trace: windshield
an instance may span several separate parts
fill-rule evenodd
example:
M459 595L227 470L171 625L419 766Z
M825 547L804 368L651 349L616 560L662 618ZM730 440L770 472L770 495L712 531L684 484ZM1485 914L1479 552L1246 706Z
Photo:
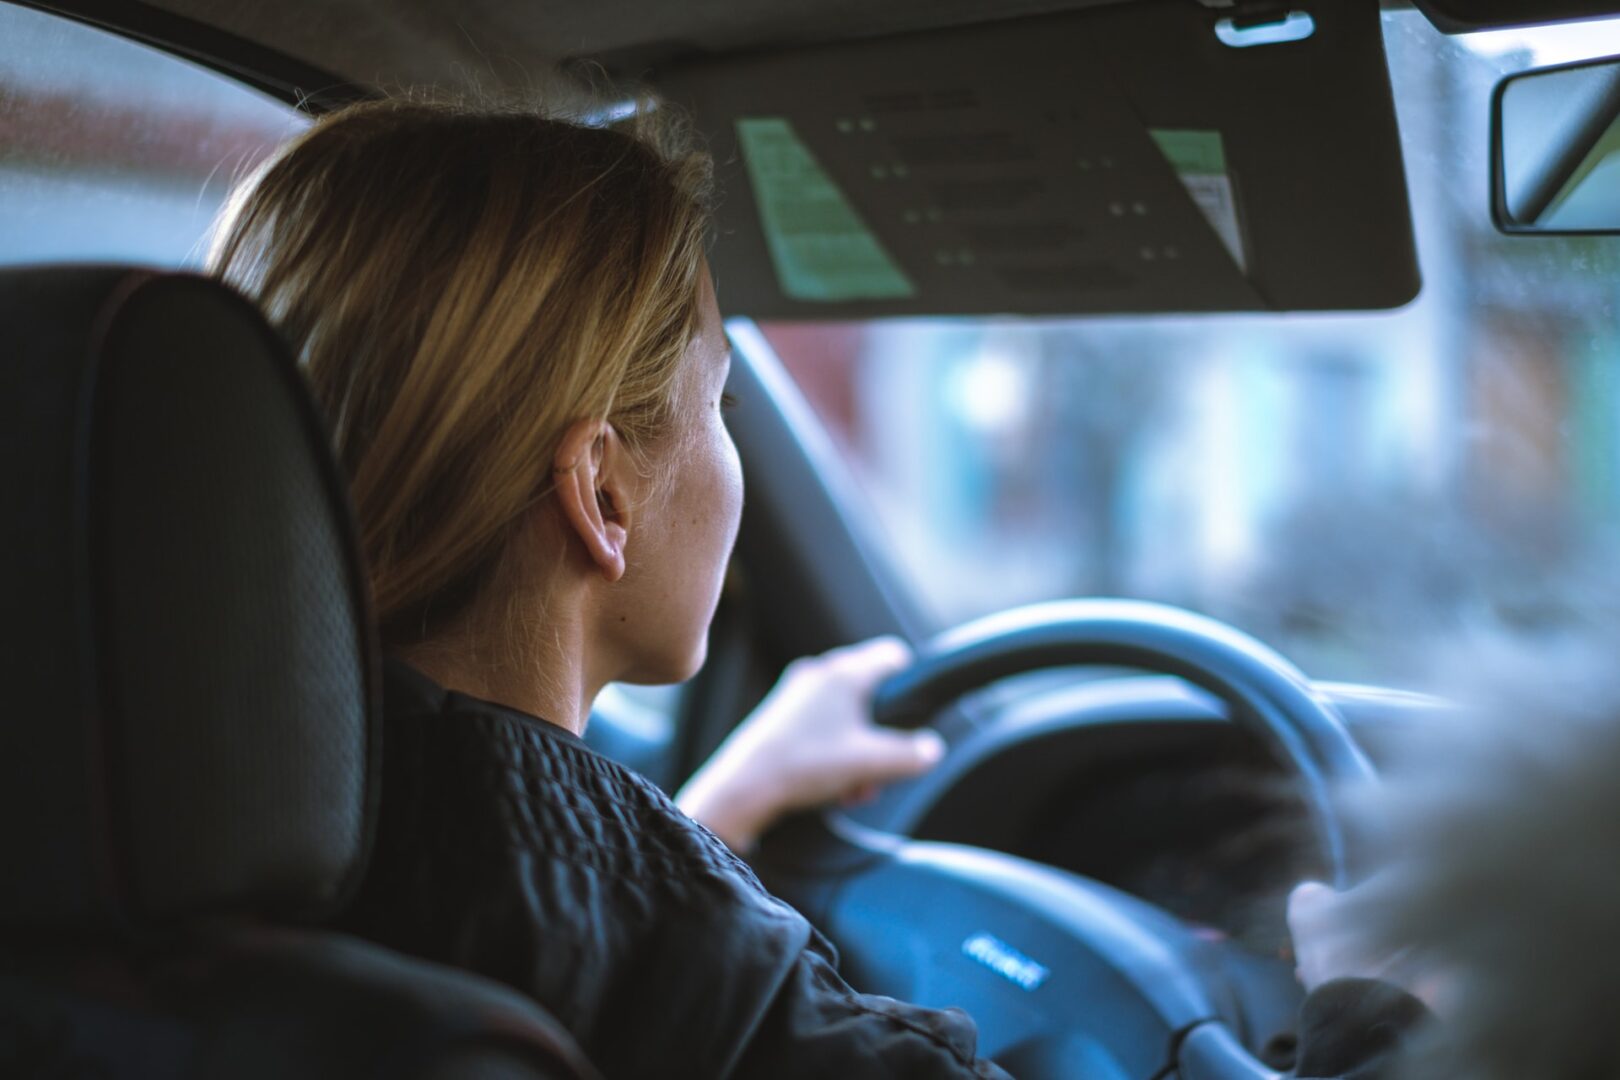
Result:
M1006 320L905 320L862 323L761 325L846 456L902 576L940 627L1023 602L1071 596L1129 596L1186 606L1234 623L1274 645L1315 677L1421 687L1429 683L1427 645L1483 625L1553 632L1578 617L1583 588L1614 554L1620 519L1620 238L1500 237L1488 222L1488 97L1500 75L1527 67L1620 51L1620 21L1445 38L1418 12L1388 12L1384 22L1425 284L1419 300L1395 313Z

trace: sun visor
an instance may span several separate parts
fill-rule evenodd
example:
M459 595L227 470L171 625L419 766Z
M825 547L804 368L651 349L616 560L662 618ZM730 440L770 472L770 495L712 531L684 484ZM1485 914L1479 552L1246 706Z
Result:
M1419 288L1405 180L1376 5L1347 0L1311 3L1290 18L1288 34L1234 35L1231 22L1186 0L1147 0L1068 14L687 64L659 75L661 94L692 113L716 159L721 189L714 266L727 310L760 318L841 318L894 315L1376 309L1407 303Z
M1443 32L1453 34L1508 27L1536 25L1575 20L1593 19L1620 14L1620 4L1613 0L1414 0L1414 4Z

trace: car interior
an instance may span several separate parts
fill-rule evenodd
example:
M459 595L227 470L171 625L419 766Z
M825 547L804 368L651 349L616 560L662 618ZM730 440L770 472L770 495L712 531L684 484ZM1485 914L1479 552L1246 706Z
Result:
M594 1077L595 1070L541 1006L494 981L388 951L329 929L364 871L378 788L378 650L341 475L293 358L252 304L196 273L209 219L232 180L323 111L406 88L529 103L607 127L644 108L680 109L714 158L720 192L711 260L733 350L731 428L747 473L748 502L703 672L678 688L611 687L597 703L586 739L673 792L798 656L883 633L904 636L919 653L873 700L879 723L939 729L951 747L941 766L860 806L802 815L776 828L751 860L762 879L830 937L855 988L970 1014L982 1053L1019 1077L1275 1078L1294 1064L1300 1000L1281 904L1295 880L1357 881L1367 857L1336 807L1342 787L1372 783L1393 738L1453 708L1442 695L1299 662L1264 630L1164 592L1073 585L942 615L919 589L838 421L840 400L817 386L837 364L790 356L794 342L869 341L1067 320L1188 330L1305 318L1384 319L1443 293L1465 254L1431 260L1415 167L1447 134L1416 127L1394 65L1397 32L1463 40L1620 14L1613 0L965 0L852 5L823 0L595 4L348 0L221 4L198 0L3 0L0 20L0 369L9 514L0 572L14 624L3 663L17 705L1 728L0 1075L25 1077ZM1462 161L1487 196L1465 205L1497 244L1601 244L1620 222L1620 80L1598 51L1559 65L1528 49L1478 94L1480 154ZM156 211L117 190L119 162L137 153L177 194ZM201 93L161 63L224 87L218 130L164 123ZM76 55L106 84L81 101L50 81ZM1614 247L1572 247L1592 284ZM920 477L959 460L907 445ZM1620 479L1620 437L1608 436L1607 473ZM971 384L986 410L1002 383Z

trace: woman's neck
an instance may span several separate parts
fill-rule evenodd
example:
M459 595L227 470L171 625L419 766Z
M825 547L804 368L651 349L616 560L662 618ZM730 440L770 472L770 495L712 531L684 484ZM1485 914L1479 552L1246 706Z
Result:
M506 632L476 629L488 620L471 619L457 629L422 643L397 650L399 657L447 689L492 702L544 719L579 735L584 733L591 705L602 686L588 675L579 620L553 617L542 626L526 620L516 629L511 620L502 619Z

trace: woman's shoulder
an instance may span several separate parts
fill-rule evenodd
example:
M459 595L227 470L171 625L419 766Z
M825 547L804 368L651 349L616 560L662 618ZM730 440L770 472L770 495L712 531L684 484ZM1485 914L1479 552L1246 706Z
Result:
M712 834L681 811L661 789L645 777L594 750L572 732L532 715L440 687L411 667L391 659L385 669L384 700L385 816L453 817L462 827L444 839L459 849L564 859L622 880L651 882L666 890L708 882L770 901L749 868Z
M685 815L651 782L589 748L566 731L501 706L445 691L418 676L395 671L385 706L383 792L371 868L347 923L350 930L404 951L485 974L525 990L559 1017L604 1071L626 1075L656 1074L653 1047L680 1045L701 1074L722 1075L737 1056L812 935L802 916L764 891L751 871L710 833ZM658 1008L625 1011L629 1001L657 1001Z

